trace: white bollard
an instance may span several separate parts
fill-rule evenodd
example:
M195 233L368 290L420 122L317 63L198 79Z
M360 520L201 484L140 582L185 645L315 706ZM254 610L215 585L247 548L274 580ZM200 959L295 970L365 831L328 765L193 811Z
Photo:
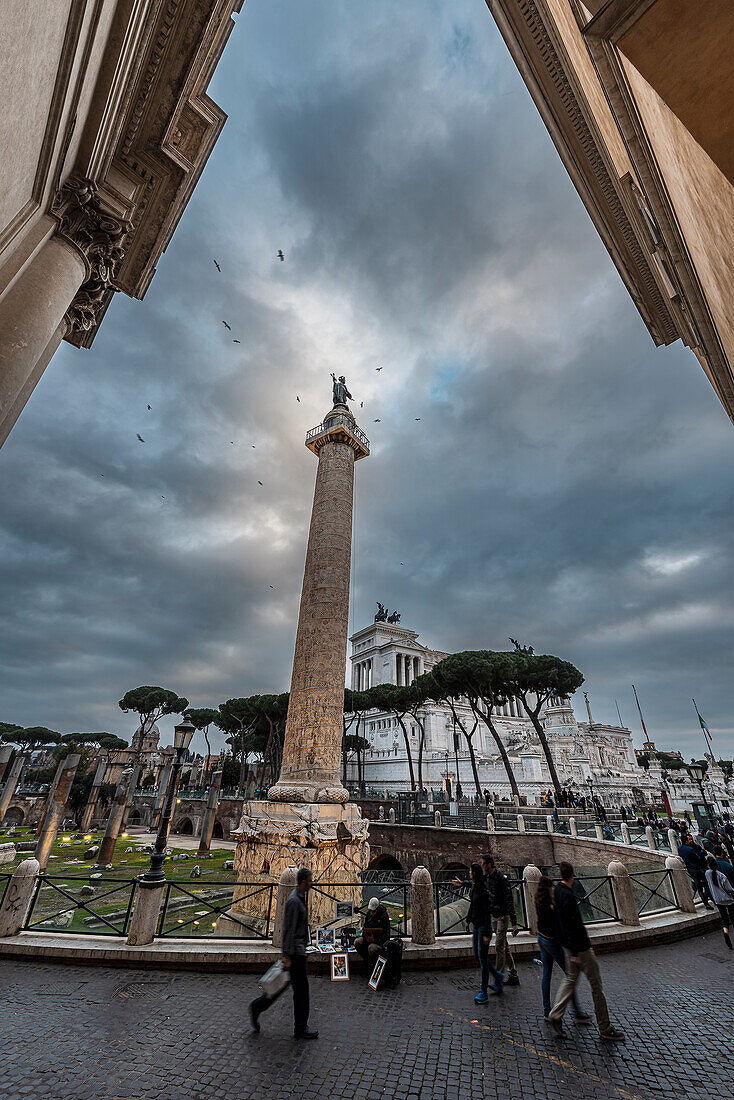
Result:
M648 825L645 830L648 846L652 851L657 851L657 845L654 833L652 827Z
M493 813L487 813L486 818L487 825L487 829L488 833L494 833L496 830L495 819Z
M599 823L595 823L595 829L596 839L603 842L605 838L604 839L603 826Z
M638 913L630 876L624 864L617 860L612 860L608 866L608 873L611 878L612 889L616 905L619 922L624 925L631 926L639 926L641 922Z
M678 856L668 856L665 861L666 868L670 871L679 907L682 912L697 913L696 906L694 901L691 880L683 862Z
M517 824L518 832L525 833L526 831L526 827L525 820L523 815L517 814Z
M394 825L396 821L395 809L392 806L389 810L388 817L389 824Z
M554 833L554 823L553 816L550 814L546 816L546 821L547 829L548 833Z
M421 945L431 945L435 943L435 920L433 903L434 896L430 873L426 867L420 865L415 867L411 875L410 899L411 905L411 938L413 943Z
M622 822L620 827L622 838L623 843L627 845L631 845L631 840L630 833L628 825L624 822Z
M40 870L40 864L34 856L21 862L12 875L6 889L0 911L0 937L15 936L20 932L25 922L35 890Z
M570 832L571 836L576 837L578 836L577 822L575 816L569 816L569 824Z
M672 855L677 857L679 844L679 835L676 830L668 828L667 833Z
M442 825L442 820L440 811L435 811L434 817L434 821L435 827L440 828Z

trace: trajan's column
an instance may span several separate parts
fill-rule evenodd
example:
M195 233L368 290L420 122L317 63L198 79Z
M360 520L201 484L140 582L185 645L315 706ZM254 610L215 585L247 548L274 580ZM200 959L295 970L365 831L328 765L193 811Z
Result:
M350 396L343 377L333 382L334 405L321 424L308 433L305 446L319 456L298 623L280 780L268 792L268 800L245 802L234 865L240 882L277 881L284 867L309 865L316 879L356 882L358 873L366 867L369 857L366 822L340 782L340 770L349 604L354 472L355 461L369 455L369 441L357 426L347 403Z

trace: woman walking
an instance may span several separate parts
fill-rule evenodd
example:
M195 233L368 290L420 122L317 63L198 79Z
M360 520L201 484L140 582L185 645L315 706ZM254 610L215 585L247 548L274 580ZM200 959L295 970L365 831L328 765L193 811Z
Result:
M493 974L494 984L491 992L496 995L501 995L503 976L489 961L488 952L492 931L489 897L482 867L477 862L471 865L471 879L472 885L469 911L467 915L466 930L472 932L474 956L481 968L481 989L474 999L478 1005L488 1002L488 990L489 974Z
M717 865L717 859L710 854L707 858L708 868L705 875L712 898L722 917L724 939L728 948L732 950L732 943L729 932L734 922L734 887L721 869Z
M552 1005L550 995L552 974L554 963L558 964L562 972L566 974L566 967L563 947L558 934L553 897L553 884L551 879L543 875L539 881L536 896L536 906L538 926L538 940L543 968L541 982L544 1018L548 1023ZM590 1016L580 1007L575 991L572 1000L573 1012L576 1020L580 1022L589 1022Z

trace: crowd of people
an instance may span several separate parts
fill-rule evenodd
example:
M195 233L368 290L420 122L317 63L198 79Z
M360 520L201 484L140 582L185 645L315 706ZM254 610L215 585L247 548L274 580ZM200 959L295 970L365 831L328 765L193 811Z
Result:
M580 910L573 866L566 861L559 864L560 882L542 875L534 898L537 917L537 938L542 966L541 993L544 1020L560 1038L568 1037L562 1022L570 1004L576 1023L587 1024L591 1019L579 1000L578 985L582 973L588 978L599 1036L608 1041L624 1041L624 1033L611 1022L599 966ZM521 984L507 937L519 932L511 884L488 853L471 866L469 883L454 877L452 887L463 890L469 886L466 932L471 934L474 957L480 971L480 987L474 998L476 1004L486 1004L491 996L501 996L505 986ZM694 889L707 909L719 908L725 944L732 951L731 931L734 927L734 826L727 816L703 835L694 838L688 821L668 819L669 827L682 834L677 853L687 869ZM313 879L309 869L299 869L296 886L285 905L282 938L282 966L288 973L293 994L295 1039L318 1039L318 1031L309 1027L309 992L306 960L309 937L307 898ZM365 963L369 976L378 958L384 953L391 936L389 913L376 897L369 901L355 948ZM253 1030L260 1031L259 1018L282 990L274 996L264 993L250 1004ZM556 965L564 976L554 1002L551 998L551 977ZM490 961L489 950L493 935L495 940L495 962Z

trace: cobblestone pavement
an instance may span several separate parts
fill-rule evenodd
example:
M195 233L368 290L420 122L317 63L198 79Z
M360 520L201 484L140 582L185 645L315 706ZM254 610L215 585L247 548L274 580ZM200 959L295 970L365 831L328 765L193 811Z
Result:
M250 1033L246 1008L256 989L255 976L109 969L0 960L0 987L3 1005L0 1051L0 1096L5 1100L86 1100L130 1098L181 1100L324 1097L360 1100L452 1098L513 1100L580 1097L596 1100L730 1100L734 1092L734 960L717 932L681 943L602 957L601 966L613 1020L627 1031L627 1044L602 1043L593 1027L568 1026L569 1040L557 1040L542 1021L538 965L520 966L521 986L479 1008L473 1004L477 976L470 970L424 973L406 972L397 991L371 991L356 974L348 984L331 984L326 976L311 975L312 1021L322 1031L318 1043L296 1043L292 1038L291 998L287 992L264 1017L261 1035ZM582 998L591 1007L588 985Z

